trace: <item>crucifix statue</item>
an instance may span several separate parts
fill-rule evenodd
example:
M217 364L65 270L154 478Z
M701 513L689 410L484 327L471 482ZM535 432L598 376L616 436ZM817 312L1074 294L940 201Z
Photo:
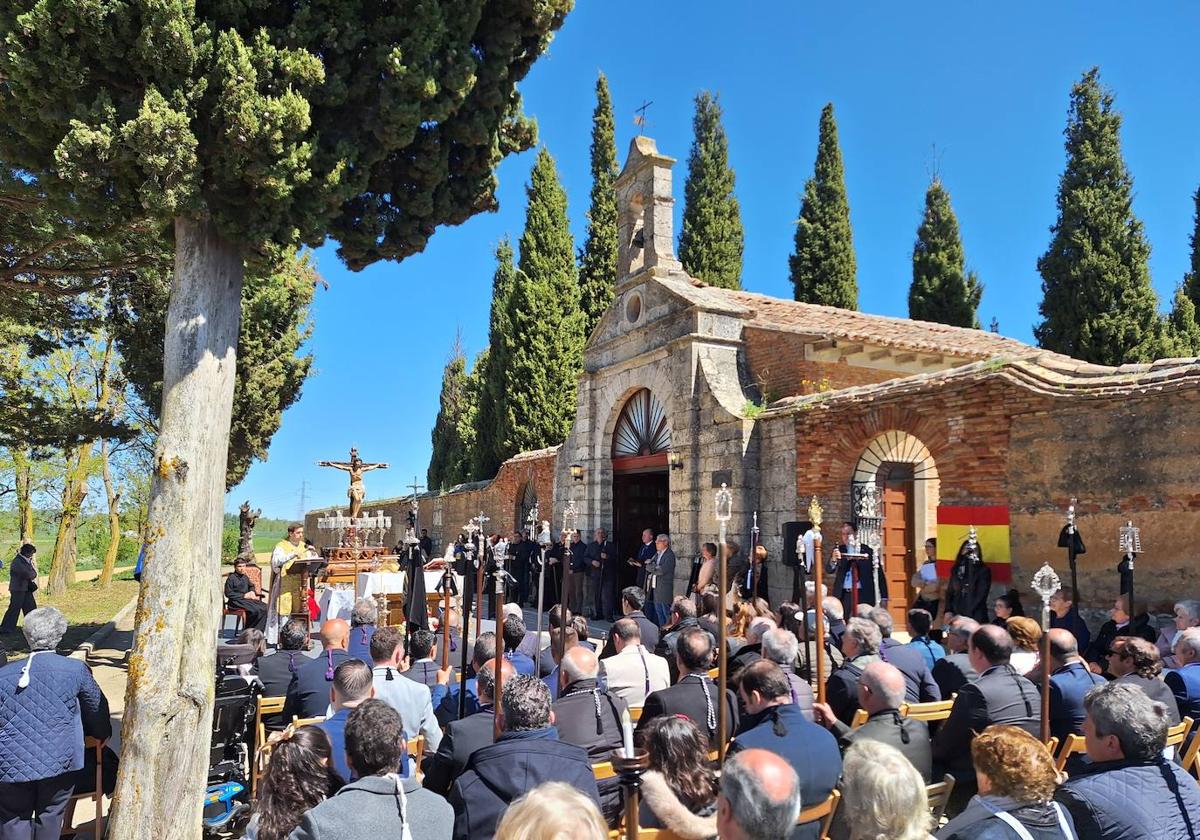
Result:
M352 447L350 451L350 460L346 462L328 461L317 461L318 466L329 467L347 472L350 477L350 485L348 491L348 496L350 503L349 517L353 520L360 518L362 503L365 496L365 491L362 477L365 472L388 467L388 463L365 463L359 457L356 447Z

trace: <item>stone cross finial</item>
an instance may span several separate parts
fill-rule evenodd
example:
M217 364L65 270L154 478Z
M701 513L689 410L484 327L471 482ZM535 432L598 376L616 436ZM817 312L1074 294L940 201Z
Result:
M682 270L681 265L674 255L672 178L671 171L676 159L660 154L652 138L639 134L632 140L624 168L614 183L618 206L618 259L617 282L648 268L660 267L664 270Z

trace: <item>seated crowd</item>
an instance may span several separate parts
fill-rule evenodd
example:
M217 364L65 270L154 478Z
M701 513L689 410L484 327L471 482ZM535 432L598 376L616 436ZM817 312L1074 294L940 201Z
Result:
M623 726L634 710L636 745L648 753L638 814L639 827L667 829L678 838L893 838L1104 838L1169 840L1200 837L1200 786L1180 765L1185 746L1166 748L1168 729L1185 718L1200 719L1200 634L1190 602L1181 603L1179 625L1167 641L1175 669L1163 670L1162 644L1114 608L1111 622L1092 637L1076 635L1075 606L1066 592L1056 594L1048 663L1040 662L1041 628L1018 614L1020 601L1001 603L1002 619L982 625L970 618L948 616L939 634L929 611L909 611L907 643L895 640L889 611L867 608L846 620L838 599L822 599L828 633L817 643L800 607L788 603L776 614L763 601L727 603L729 691L722 698L714 678L721 599L675 600L661 628L646 617L641 589L621 592L621 612L602 645L590 642L587 623L556 606L550 611L550 644L540 651L518 610L506 610L500 634L482 633L475 642L466 683L434 660L428 634L414 633L410 657L402 634L391 627L375 629L368 648L373 669L346 652L346 623L330 621L321 627L322 654L296 657L290 626L281 633L281 651L259 660L264 676L286 669L272 658L287 657L289 715L326 718L321 724L276 732L249 837L261 840L326 836L323 826L338 826L335 837L366 838L402 827L411 838L602 838L624 822L619 774L599 771L622 745ZM1042 667L1049 668L1051 744L1040 741ZM829 826L800 812L833 800L835 791L842 798ZM928 786L949 776L954 784L934 819ZM929 721L908 710L945 699L947 708ZM1062 773L1055 752L1070 739L1076 751ZM496 696L496 645L502 644L502 693ZM421 735L424 755L406 755L404 743ZM815 668L818 643L824 652L825 675ZM729 739L719 763L722 717Z

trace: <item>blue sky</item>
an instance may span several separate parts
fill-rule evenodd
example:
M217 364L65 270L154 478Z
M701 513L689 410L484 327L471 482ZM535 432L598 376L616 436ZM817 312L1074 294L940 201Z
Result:
M521 87L527 112L538 119L541 140L555 156L564 183L577 245L583 240L589 187L588 146L596 73L606 72L612 90L621 160L635 131L634 109L650 99L648 131L663 152L676 157L677 232L695 92L702 88L720 92L746 234L743 285L749 290L790 298L787 267L800 193L812 170L820 108L831 100L837 112L857 254L861 310L906 316L912 243L934 166L953 196L968 260L986 285L979 316L985 325L996 316L1005 335L1031 342L1041 288L1035 262L1047 245L1064 155L1062 141L1070 85L1089 67L1097 64L1124 117L1122 146L1136 186L1135 207L1153 247L1151 265L1155 288L1166 301L1186 270L1194 191L1200 182L1200 4L881 2L840 3L582 0ZM318 265L330 288L319 292L313 310L315 371L273 442L269 454L227 498L229 510L248 497L269 516L296 517L304 484L308 507L345 501L346 474L315 467L317 459L344 458L353 443L365 458L392 464L366 477L369 498L402 495L415 474L424 483L443 364L459 328L469 359L485 346L494 246L507 233L517 240L524 220L524 189L534 152L507 159L499 168L501 210L437 232L426 251L399 264L382 263L355 274L343 268L331 244L317 252Z

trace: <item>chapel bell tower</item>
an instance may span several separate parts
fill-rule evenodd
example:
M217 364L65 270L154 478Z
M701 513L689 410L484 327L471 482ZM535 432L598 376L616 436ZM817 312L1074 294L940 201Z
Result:
M683 270L673 251L673 206L671 170L676 160L660 154L652 138L640 135L632 140L624 168L614 183L618 206L618 236L619 240L617 285L645 269L659 269L653 273L662 274Z

